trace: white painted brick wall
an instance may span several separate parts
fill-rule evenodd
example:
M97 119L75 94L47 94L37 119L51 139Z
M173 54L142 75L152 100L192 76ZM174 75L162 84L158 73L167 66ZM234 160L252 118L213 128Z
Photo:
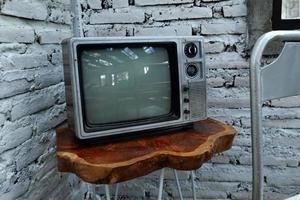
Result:
M70 0L49 0L45 1L35 0L0 0L0 195L0 199L59 199L84 199L85 184L80 184L74 176L59 174L55 168L55 137L54 128L66 119L64 100L63 79L60 40L71 35L69 26L71 22L69 12ZM196 172L198 199L251 199L251 157L249 91L249 66L246 48L247 40L246 4L245 0L124 0L81 0L84 13L83 26L85 36L133 36L156 35L203 35L205 40L206 63L209 69L208 82L209 116L217 118L235 126L238 132L232 149L217 156ZM265 200L283 199L300 191L299 163L300 159L300 109L299 96L289 99L270 101L264 109L266 181ZM129 199L156 198L159 172L155 172L150 175L121 184L120 193ZM164 197L171 199L178 199L175 181L171 171L167 170ZM191 199L190 175L186 172L178 172L185 199ZM105 193L101 186L99 194Z

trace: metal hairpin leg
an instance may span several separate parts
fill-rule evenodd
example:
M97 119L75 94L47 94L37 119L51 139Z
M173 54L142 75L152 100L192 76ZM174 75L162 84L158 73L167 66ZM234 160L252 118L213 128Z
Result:
M173 170L176 181L178 191L180 199L180 200L184 200L183 199L180 183L178 177L177 171L174 169Z
M94 200L100 199L101 200L101 197L97 195L96 194L96 190L95 192L96 185L90 184L88 184L88 198ZM162 198L164 179L165 169L162 169L160 174L159 183L158 200L162 200ZM183 200L183 197L181 187L178 176L177 171L174 169L173 168L173 173L175 178L178 191L179 197L180 200ZM194 171L191 171L192 190L193 194L193 200L196 200L195 181L195 176ZM109 185L105 185L105 190L106 200L110 200L111 199ZM114 196L114 200L117 200L118 198L119 188L119 184L116 184L115 192Z
M194 171L191 171L192 186L193 198L193 200L196 200L196 196L195 183L195 175Z
M164 169L165 171L164 167L161 171L160 177L159 181L160 179L159 186L158 200L162 200L163 185L164 177Z
M110 197L109 185L105 185L105 189L106 199L108 200L112 199Z
M110 192L109 185L105 185L105 190L106 200L110 200L111 199L110 194ZM116 184L116 187L114 196L114 200L117 200L118 198L118 196L119 184Z
M158 200L162 200L163 187L164 179L164 175L165 169L162 169L161 172L159 181L159 185ZM176 182L177 187L180 200L183 200L182 190L181 189L180 183L178 177L177 171L174 168L173 171ZM195 188L194 187L195 183L194 185L194 174L193 176L192 174L193 185L192 183L193 187L193 199L196 200ZM191 173L193 174L193 172Z
M114 199L115 200L119 199L118 198L118 196L119 184L116 184L115 194Z
M87 183L87 199L95 200L96 198L96 193L95 188L96 186L92 184Z

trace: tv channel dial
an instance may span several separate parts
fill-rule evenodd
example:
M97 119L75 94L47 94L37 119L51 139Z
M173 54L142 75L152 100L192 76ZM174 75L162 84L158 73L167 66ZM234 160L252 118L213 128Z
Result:
M184 48L184 52L185 54L188 58L192 58L196 56L198 52L198 48L197 45L191 42L191 43L186 44Z
M186 73L189 77L194 78L196 75L197 77L198 71L199 71L197 66L194 64L189 64L186 69Z

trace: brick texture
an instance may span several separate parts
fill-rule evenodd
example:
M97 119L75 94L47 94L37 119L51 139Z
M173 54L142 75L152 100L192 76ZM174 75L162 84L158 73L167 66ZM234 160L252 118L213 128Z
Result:
M62 63L60 41L71 36L70 0L0 0L0 199L10 200L15 199L87 199L86 185L71 175L56 172L55 153L55 135L54 128L66 119ZM249 55L247 50L248 26L246 19L247 8L245 0L104 0L82 0L83 31L86 37L101 36L132 36L159 35L163 36L178 35L203 35L205 42L206 61L207 65L209 116L234 125L238 132L232 149L215 157L196 171L196 186L198 199L251 199L251 162L249 80ZM265 147L265 200L282 199L300 193L300 179L299 175L300 165L300 108L299 97L285 99L267 102L263 110ZM156 199L159 173L155 172L150 175L121 184L120 193L124 199ZM164 199L179 199L175 181L171 170L167 170L164 192ZM185 199L192 199L192 191L189 172L179 172L179 177ZM98 187L97 192L104 197L104 187ZM116 187L111 187L112 193Z

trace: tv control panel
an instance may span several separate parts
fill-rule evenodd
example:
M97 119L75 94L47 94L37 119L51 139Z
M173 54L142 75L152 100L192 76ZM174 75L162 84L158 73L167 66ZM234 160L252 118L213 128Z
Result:
M182 95L183 118L186 120L201 119L205 113L206 107L205 109L206 103L206 93L205 70L205 66L204 61L202 41L185 41L182 48L183 50L182 72L183 76Z

